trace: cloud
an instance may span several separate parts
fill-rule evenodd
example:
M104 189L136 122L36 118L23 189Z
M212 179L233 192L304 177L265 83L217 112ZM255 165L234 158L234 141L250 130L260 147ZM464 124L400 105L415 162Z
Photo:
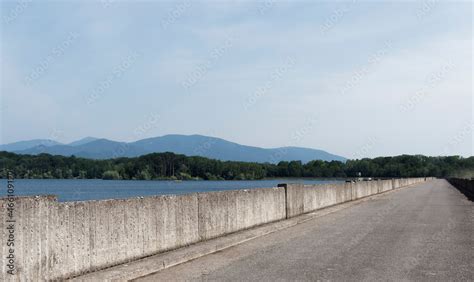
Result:
M64 129L64 140L97 134L112 139L126 140L148 113L159 113L161 122L147 136L171 133L198 133L219 132L220 137L247 144L266 147L287 146L289 136L306 120L316 114L318 119L298 145L323 149L350 157L356 152L370 156L405 153L437 154L472 112L472 103L467 102L472 94L472 40L471 15L460 5L440 3L420 18L417 14L418 3L380 3L356 2L323 34L320 29L344 3L297 3L264 1L256 3L243 1L223 4L193 2L178 14L173 13L184 2L165 3L145 2L137 3L118 1L104 7L99 3L49 3L47 7L32 4L4 31L5 43L1 56L9 60L3 65L2 88L3 101L8 105L3 121L3 142L48 136L52 128ZM70 31L76 31L81 35L32 87L25 89L20 80ZM141 56L126 73L115 80L98 102L89 107L84 101L98 83L104 80L127 55L137 51ZM462 141L453 146L451 151L467 155L472 154L472 145ZM430 77L450 61L453 65L437 82L430 83ZM412 111L402 112L399 108L412 98L416 102ZM275 73L289 57L293 63L288 70ZM198 80L185 90L182 84L190 76ZM258 98L246 111L244 106L253 95ZM171 15L175 16L164 29L159 25ZM366 145L373 135L378 141ZM232 38L232 44L226 44L228 38ZM424 95L417 96L421 88Z

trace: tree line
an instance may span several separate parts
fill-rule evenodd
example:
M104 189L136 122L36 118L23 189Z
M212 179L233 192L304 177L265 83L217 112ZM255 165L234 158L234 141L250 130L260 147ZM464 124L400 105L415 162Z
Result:
M228 161L222 161L193 156L194 157L171 153L155 153L133 158L121 158L102 160L97 160L74 157L54 156L49 154L29 155L23 155L7 152L0 152L0 177L5 179L7 170L12 171L16 178L33 179L112 179L135 180L157 180L161 179L184 180L252 180L268 178L285 177L341 178L350 177L357 177L360 172L363 177L389 178L404 177L474 177L474 157L465 158L457 156L441 157L430 157L419 155L405 155L393 157L382 157L371 159L349 160L345 162L317 160L304 164L300 161L281 162L277 164Z

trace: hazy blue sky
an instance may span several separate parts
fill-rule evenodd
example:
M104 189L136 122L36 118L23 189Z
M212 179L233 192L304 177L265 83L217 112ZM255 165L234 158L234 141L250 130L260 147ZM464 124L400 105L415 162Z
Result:
M444 155L449 154L473 155L472 51L472 3L433 1L373 2L357 1L345 2L219 1L209 2L108 1L2 1L1 22L1 143L38 138L48 138L66 142L89 136L128 141L174 133L211 135L244 144L264 147L299 146L318 148L348 157L408 154Z

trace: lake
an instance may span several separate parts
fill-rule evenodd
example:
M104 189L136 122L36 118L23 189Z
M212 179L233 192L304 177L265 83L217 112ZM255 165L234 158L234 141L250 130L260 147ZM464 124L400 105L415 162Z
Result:
M184 181L180 182L172 181L167 181L101 180L73 180L63 179L59 180L31 179L17 179L15 182L15 195L19 196L34 195L56 195L59 201L76 201L123 198L145 196L174 194L174 195L199 192L221 191L230 190L262 188L276 187L280 183L321 184L330 183L337 183L344 182L338 180L304 179L279 179L248 181ZM2 179L0 191L0 196L6 196L7 183L6 179Z

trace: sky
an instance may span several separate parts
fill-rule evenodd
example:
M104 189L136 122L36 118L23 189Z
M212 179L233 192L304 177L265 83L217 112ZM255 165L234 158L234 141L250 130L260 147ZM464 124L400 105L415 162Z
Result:
M0 144L40 138L69 142L88 136L124 141L131 141L169 134L200 134L218 137L242 144L270 148L284 146L295 146L321 149L350 158L386 156L408 154L473 156L473 117L472 2L436 1L281 1L114 1L24 1L1 1Z

